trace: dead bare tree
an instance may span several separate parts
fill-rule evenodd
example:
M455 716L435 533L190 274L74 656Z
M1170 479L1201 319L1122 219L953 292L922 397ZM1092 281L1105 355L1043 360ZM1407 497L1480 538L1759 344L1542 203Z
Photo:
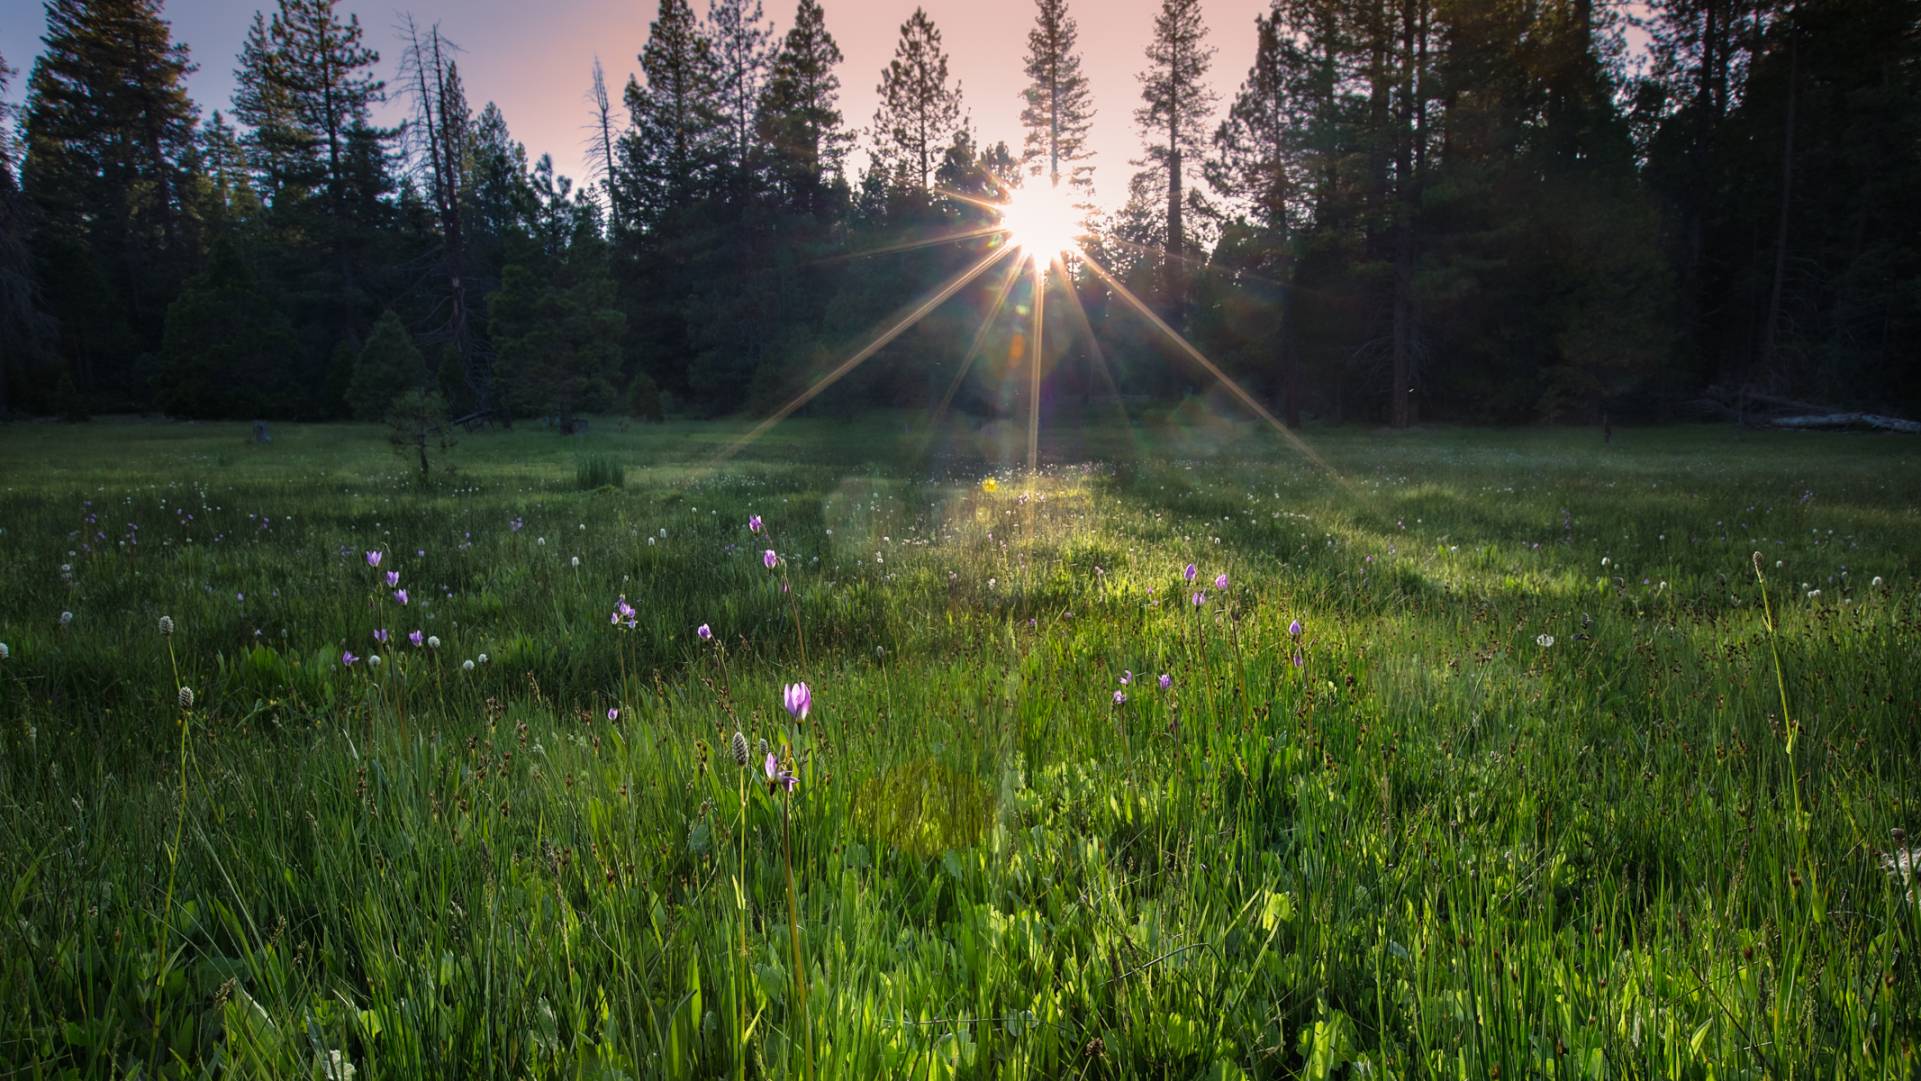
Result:
M615 120L600 61L595 57L589 94L592 111L588 128L588 168L597 175L607 197L610 231L618 235L622 222L622 217L615 163L615 155L619 137L615 129Z
M412 15L402 15L400 31L408 43L402 57L399 82L412 105L412 117L404 130L403 157L410 171L425 187L440 227L440 268L445 280L446 298L437 310L443 321L427 337L451 343L483 407L491 403L491 375L481 336L476 333L467 288L467 255L463 221L463 194L467 185L466 164L471 117L455 60L459 47L444 36L436 22L423 35Z

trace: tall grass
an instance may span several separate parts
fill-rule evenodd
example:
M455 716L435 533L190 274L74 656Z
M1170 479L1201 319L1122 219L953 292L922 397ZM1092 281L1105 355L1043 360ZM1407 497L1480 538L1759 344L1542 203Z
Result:
M1568 449L1564 433L1309 434L1339 480L1229 429L1062 430L1051 438L1088 456L1030 481L966 456L917 461L893 424L819 426L789 423L722 472L706 466L723 430L680 424L608 437L650 469L620 498L567 491L568 445L535 432L464 441L459 488L416 489L371 430L287 428L269 452L214 467L226 430L124 425L106 450L68 431L0 429L0 721L0 1070L25 1076L632 1076L1912 1077L1921 1022L1921 913L1883 868L1889 838L1916 819L1921 460L1897 443L1843 437L1624 432L1611 448ZM761 740L800 778L793 791L763 783ZM782 709L782 685L806 679L813 698L804 721ZM623 595L634 625L608 622Z
M575 471L575 487L580 490L591 491L603 488L621 489L625 484L625 466L613 457L602 455L590 455L578 460Z

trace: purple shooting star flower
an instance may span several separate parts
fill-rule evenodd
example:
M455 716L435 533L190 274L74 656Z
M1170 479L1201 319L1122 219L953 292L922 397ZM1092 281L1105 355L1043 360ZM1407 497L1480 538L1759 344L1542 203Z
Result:
M790 715L799 720L805 720L808 716L811 706L811 690L805 682L783 685L783 705Z
M770 752L765 756L764 769L770 793L784 785L788 793L792 794L797 784L797 777L791 772L781 767L774 753Z

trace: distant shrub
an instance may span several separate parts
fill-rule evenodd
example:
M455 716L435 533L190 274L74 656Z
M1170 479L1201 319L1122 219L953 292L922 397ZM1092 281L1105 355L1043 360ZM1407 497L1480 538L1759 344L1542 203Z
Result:
M439 458L444 472L446 452L452 448L454 442L448 425L447 406L436 391L414 388L402 392L389 406L386 417L389 428L389 442L397 454L417 459L420 483L425 484L430 480L434 459Z
M623 464L607 456L596 455L585 457L577 462L576 473L576 487L581 490L594 490L604 487L620 488L624 486L625 468Z
M347 401L356 420L377 421L383 418L394 401L408 391L424 389L428 384L426 366L398 314L389 309L376 323L358 358L347 392Z
M627 395L627 405L630 416L643 421L658 422L664 419L663 398L657 385L645 371L637 372L629 384Z

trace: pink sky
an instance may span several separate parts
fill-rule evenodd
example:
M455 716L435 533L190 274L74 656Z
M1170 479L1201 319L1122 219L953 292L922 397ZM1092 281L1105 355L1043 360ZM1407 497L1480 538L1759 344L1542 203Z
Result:
M600 56L614 93L639 66L637 58L657 8L656 0L420 0L409 9L423 22L440 21L444 30L467 50L460 63L473 104L495 100L532 158L550 152L560 172L580 178L591 61ZM1080 27L1080 47L1098 108L1092 135L1098 198L1107 207L1120 202L1140 143L1131 116L1139 101L1137 78L1159 0L1069 0ZM945 38L952 75L961 81L976 130L988 142L1004 139L1018 151L1022 54L1033 15L1033 0L921 0ZM843 51L841 109L850 128L863 134L873 115L880 72L891 57L900 26L916 5L910 0L822 0L828 27ZM190 87L205 113L227 108L232 89L231 71L253 11L268 4L171 0L165 12L201 67ZM1224 107L1253 60L1255 16L1268 0L1204 0L1203 9L1217 53L1211 75ZM21 72L9 94L17 102L45 25L40 5L25 0L0 4L0 55ZM390 79L399 50L392 28L401 7L344 0L342 9L358 13ZM763 0L777 32L784 32L793 17L793 0ZM706 0L692 0L697 13L705 14Z

